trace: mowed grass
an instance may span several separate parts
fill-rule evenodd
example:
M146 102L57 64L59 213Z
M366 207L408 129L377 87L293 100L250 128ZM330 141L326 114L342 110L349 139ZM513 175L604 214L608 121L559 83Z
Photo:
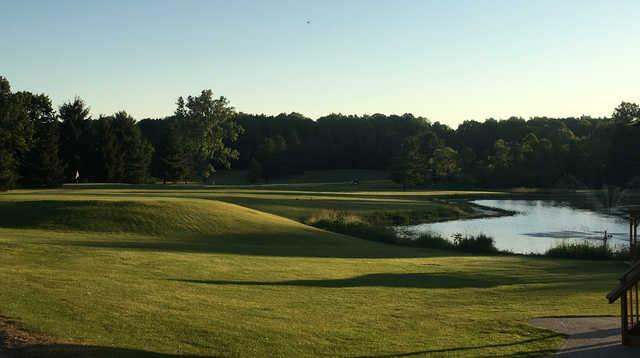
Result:
M308 213L327 202L353 209L375 205L379 209L420 205L437 207L442 204L429 198L463 193L394 192L364 193L286 191L234 188L230 189L162 187L89 187L43 191L16 191L0 195L0 314L16 322L23 330L51 337L47 343L28 348L23 353L48 356L287 356L527 356L547 353L562 344L563 336L527 325L530 317L616 314L617 306L607 304L604 296L624 268L622 263L497 256L468 256L447 252L386 245L318 230L282 216L297 218L299 208ZM306 196L312 198L293 209L285 209Z
M443 199L495 197L507 195L503 192L489 191L458 191L452 190L408 191L388 190L375 186L370 190L359 190L363 187L341 184L318 184L310 185L290 184L275 186L268 185L250 186L162 185L137 186L127 185L70 185L63 189L49 190L45 193L41 190L22 190L14 192L9 200L20 200L33 201L44 196L47 201L52 194L63 200L85 200L90 197L102 200L125 200L133 198L141 200L152 198L193 198L223 201L301 221L323 210L343 210L358 214L371 214L376 212L417 211L426 213L434 219L448 219L467 216L474 213L468 206L458 204L453 205Z

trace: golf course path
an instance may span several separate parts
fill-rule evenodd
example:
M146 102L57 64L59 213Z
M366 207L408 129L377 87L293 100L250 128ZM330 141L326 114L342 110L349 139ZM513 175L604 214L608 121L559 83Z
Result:
M586 358L603 357L640 357L640 348L632 348L624 346L620 343L620 318L616 317L570 317L566 318L543 318L530 320L530 324L534 326L551 330L568 335L566 342L557 352L549 357L581 357Z

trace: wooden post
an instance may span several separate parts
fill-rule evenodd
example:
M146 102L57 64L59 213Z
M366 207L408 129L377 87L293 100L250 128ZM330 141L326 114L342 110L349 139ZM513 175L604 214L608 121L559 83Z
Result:
M628 307L629 311L627 314L628 318L627 319L628 323L627 328L627 332L629 332L633 327L634 308L633 291L631 287L624 296L628 295Z
M634 328L636 328L640 327L639 325L640 321L640 313L639 311L640 307L638 297L638 285L636 282L635 289L635 305L636 315L635 319ZM632 316L632 321L634 320Z
M628 327L627 305L627 294L625 293L620 297L621 303L621 332L622 344L626 346Z
M635 217L633 221L633 255L630 257L633 257L633 261L637 261L638 259L638 224L640 224L640 219L637 218L639 217Z

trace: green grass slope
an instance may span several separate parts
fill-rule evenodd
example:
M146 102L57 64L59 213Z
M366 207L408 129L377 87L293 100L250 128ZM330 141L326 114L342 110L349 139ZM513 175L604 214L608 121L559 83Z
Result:
M164 249L258 255L293 256L334 256L357 257L370 255L374 257L397 256L411 256L408 252L397 248L376 245L311 227L286 218L228 203L213 200L169 198L143 198L115 199L107 197L92 197L66 196L59 200L53 195L49 201L41 199L26 201L8 200L0 201L0 229L20 229L21 234L32 230L40 234L47 232L53 235L68 233L60 244L104 247ZM73 240L80 236L83 240Z
M22 329L52 337L46 342L23 349L24 355L51 356L383 356L406 355L425 356L524 356L545 353L562 343L562 336L526 325L529 318L558 315L615 314L616 306L607 305L604 294L622 269L621 263L536 259L517 257L478 257L385 245L329 233L283 217L216 200L216 194L207 188L169 191L129 188L122 190L19 191L0 195L0 313ZM284 194L265 193L256 202L277 204ZM248 191L225 194L248 199L261 194ZM367 198L384 201L390 198L384 193ZM330 200L345 198L337 194Z

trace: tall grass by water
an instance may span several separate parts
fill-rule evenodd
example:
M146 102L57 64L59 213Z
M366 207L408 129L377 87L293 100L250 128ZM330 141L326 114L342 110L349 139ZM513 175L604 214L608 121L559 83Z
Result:
M610 247L602 243L596 243L588 241L572 242L574 241L563 241L545 252L545 256L557 258L583 259L596 260L621 260L627 258L629 254L628 250L623 250Z
M466 235L458 233L449 238L444 237L438 233L432 232L424 233L418 236L413 236L388 226L371 223L366 215L361 215L347 211L333 210L322 210L309 217L304 223L330 231L369 240L404 246L456 251L479 254L512 254L511 252L499 250L495 245L495 240L486 234ZM529 254L533 256L543 256L557 258L596 260L621 260L628 257L628 250L622 250L610 247L601 243L586 241L575 242L569 241L563 241L541 255Z
M417 237L411 237L391 227L372 224L367 221L366 217L345 211L331 210L325 210L312 215L305 223L327 230L365 239L399 245L446 250L453 250L473 253L494 254L500 252L495 246L493 238L483 234L475 235L468 235L456 234L450 240L434 233L429 233L423 234Z

